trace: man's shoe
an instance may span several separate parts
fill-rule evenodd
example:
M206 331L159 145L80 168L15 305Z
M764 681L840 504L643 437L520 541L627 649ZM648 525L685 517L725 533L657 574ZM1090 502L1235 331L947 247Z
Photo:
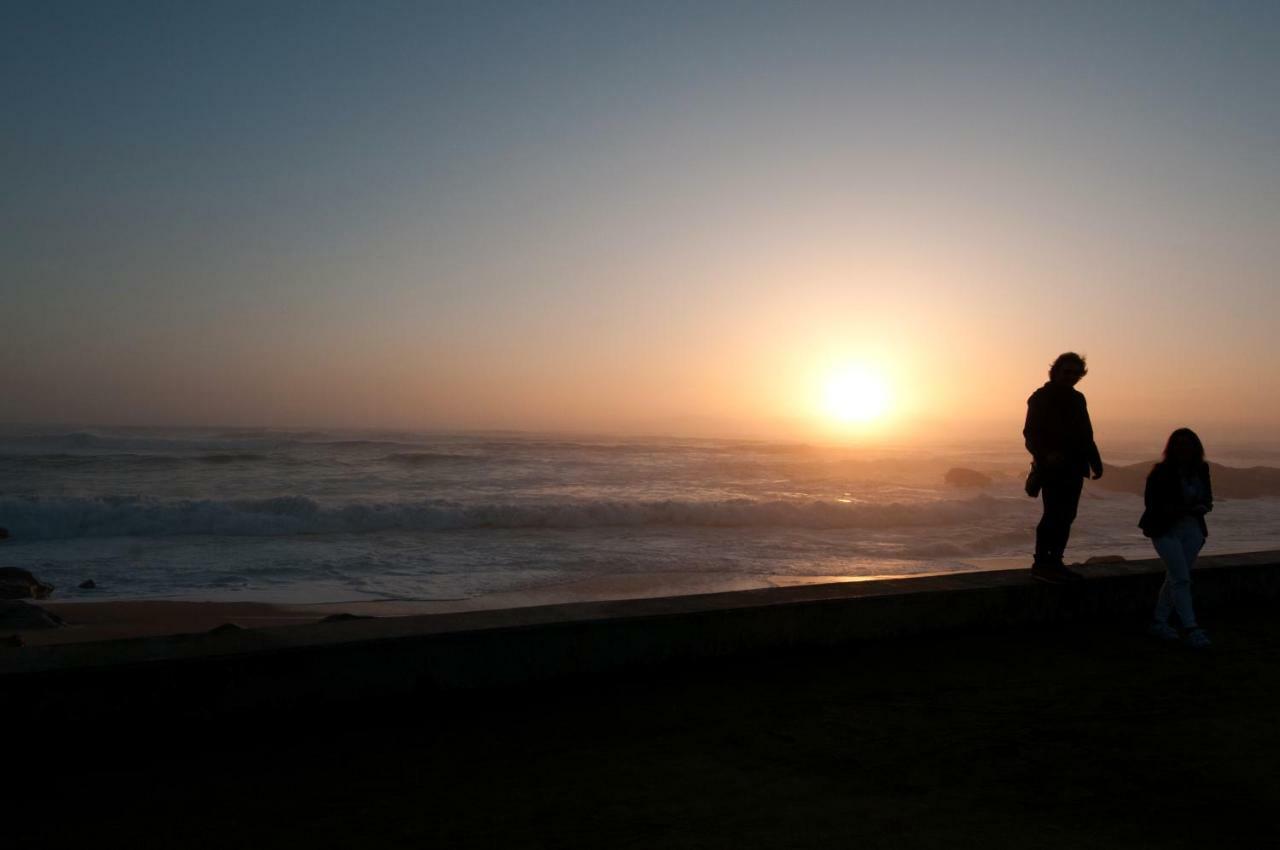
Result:
M1052 584L1068 584L1079 580L1083 578L1060 564L1054 563L1039 563L1032 566L1031 571L1033 579Z
M1179 635L1178 631L1167 623L1153 622L1148 626L1148 634L1158 639L1171 642L1179 640Z

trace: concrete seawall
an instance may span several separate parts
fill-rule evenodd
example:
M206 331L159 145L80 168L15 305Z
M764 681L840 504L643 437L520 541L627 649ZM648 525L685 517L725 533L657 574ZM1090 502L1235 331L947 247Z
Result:
M30 717L76 719L120 713L194 717L230 711L402 696L458 689L510 686L581 674L647 668L755 653L836 646L853 642L962 631L1032 628L1076 620L1125 620L1140 624L1152 605L1163 574L1159 561L1149 560L1083 567L1088 579L1075 585L1048 586L1032 581L1024 569L671 597L421 616L357 620L239 631L0 650L0 688L6 696L4 711ZM1194 575L1197 605L1210 616L1231 606L1280 598L1280 551L1204 557Z

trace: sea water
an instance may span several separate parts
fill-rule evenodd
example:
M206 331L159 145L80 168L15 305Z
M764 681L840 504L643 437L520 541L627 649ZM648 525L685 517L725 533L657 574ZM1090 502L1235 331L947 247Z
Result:
M25 567L58 587L59 598L228 598L324 601L363 599L450 600L551 586L600 576L698 574L781 577L890 575L972 569L982 559L1029 555L1040 505L1021 492L1028 459L1015 441L978 445L872 449L740 440L200 429L12 429L0 434L0 522L12 536L0 545L0 565ZM1087 484L1068 559L1100 555L1150 556L1150 547L1137 528L1141 497ZM1213 513L1209 552L1280 548L1280 499L1222 500ZM991 479L985 487L950 487L943 477L954 466L979 471ZM1141 447L1108 461L1144 460ZM76 585L91 577L98 588L81 592Z

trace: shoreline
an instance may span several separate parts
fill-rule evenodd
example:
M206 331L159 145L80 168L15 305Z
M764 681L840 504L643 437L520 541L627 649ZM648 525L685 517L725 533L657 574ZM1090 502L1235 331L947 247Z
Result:
M669 572L658 574L605 574L516 591L505 591L463 598L434 600L368 599L305 602L191 597L25 600L61 618L66 626L56 629L0 630L0 634L20 634L26 646L47 646L135 638L205 633L229 623L243 630L320 623L327 617L346 614L359 617L388 618L520 609L551 605L668 598L784 588L889 581L1011 569L1026 562L1024 558L1005 557L967 560L970 570L937 570L867 575L747 575L731 572Z
M1009 568L1008 559L995 559L970 570L899 576L747 576L707 573L599 576L546 588L446 601L389 600L284 604L260 601L138 600L8 602L10 606L35 608L61 619L62 625L0 628L0 638L11 635L0 666L15 669L91 656L107 660L136 656L161 657L250 652L288 647L303 649L389 639L434 640L441 636L489 634L511 629L540 631L555 626L630 630L637 645L668 640L665 626L645 626L656 618L697 624L729 615L728 622L714 626L716 642L742 646L814 640L825 643L961 628L1020 626L1135 612L1151 604L1164 571L1160 560L1107 558L1076 566L1088 580L1068 587L1049 587L1033 580L1025 567ZM1198 603L1280 595L1274 565L1280 565L1280 550L1203 556L1198 566ZM676 626L682 652L705 652ZM740 616L759 621L750 625L728 625ZM830 619L835 609L853 620ZM604 654L633 650L605 647Z
M235 599L180 598L24 600L64 621L60 628L0 628L0 638L13 636L20 645L34 648L93 644L134 639L197 638L216 630L251 632L284 627L325 625L326 621L355 619L387 622L473 616L520 620L539 611L563 608L660 604L665 601L696 609L699 600L747 599L776 593L781 598L806 593L858 596L895 595L933 587L944 589L976 584L1031 581L1020 556L969 560L970 570L943 570L867 575L745 575L729 572L698 572L647 574L606 574L522 590L443 600L369 599L306 602ZM1073 564L1088 577L1160 573L1156 559L1131 560L1111 557L1088 564ZM1203 556L1207 568L1215 562L1250 562L1275 553L1239 552ZM990 582L983 581L982 574L991 574Z

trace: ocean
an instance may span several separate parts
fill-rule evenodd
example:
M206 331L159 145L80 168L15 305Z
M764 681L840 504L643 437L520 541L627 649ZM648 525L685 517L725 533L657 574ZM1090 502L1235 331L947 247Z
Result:
M1040 506L1021 491L1028 458L1014 439L994 444L875 449L736 440L218 429L99 429L72 431L65 429L9 429L0 434L0 522L12 536L0 544L0 565L24 567L57 587L57 599L176 598L282 601L453 600L551 587L607 576L736 576L785 581L819 576L857 577L975 569L987 560L1027 556ZM1088 483L1067 559L1097 555L1152 556L1137 527L1141 497ZM1219 500L1207 552L1280 549L1280 498ZM1214 459L1243 467L1276 456L1267 447L1239 447ZM951 486L943 478L953 467L974 470L990 480L982 486ZM1118 453L1103 445L1109 463L1148 461L1156 451L1134 446ZM77 588L87 578L97 585L92 591Z

